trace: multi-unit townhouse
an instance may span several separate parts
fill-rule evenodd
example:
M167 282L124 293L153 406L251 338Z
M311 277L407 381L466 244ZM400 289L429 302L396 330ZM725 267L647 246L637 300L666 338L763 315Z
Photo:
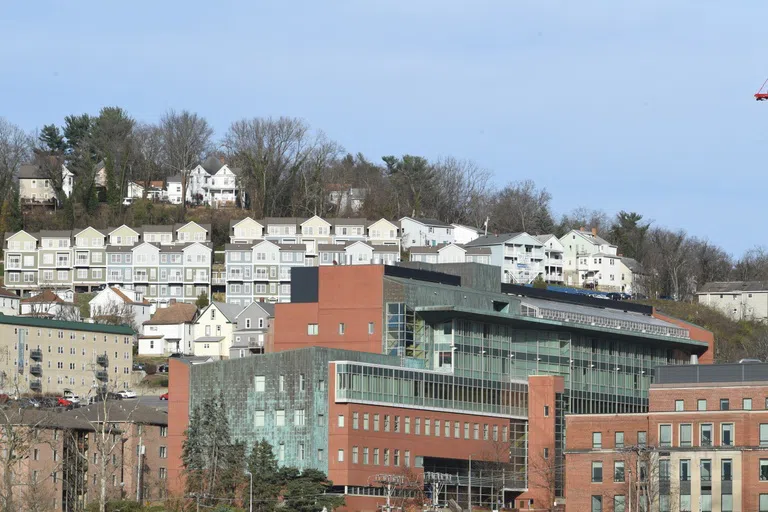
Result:
M290 277L292 267L305 266L306 247L302 244L294 244L279 243L262 239L254 244L229 244L225 246L227 274L227 303L246 306L252 302L286 302L290 300Z
M480 237L467 244L467 247L486 247L491 249L491 264L501 268L501 278L503 283L529 284L538 276L545 274L545 252L544 245L536 238L524 232L522 233L512 233L488 235Z
M455 242L453 225L435 219L408 217L402 217L400 221L402 244L405 249L415 246L431 246L442 245Z
M597 230L593 228L590 232L582 229L570 231L559 239L563 247L564 275L565 284L573 286L583 286L598 289L604 291L617 291L629 293L633 293L633 273L629 266L631 262L625 260L618 252L618 247L597 235Z
M373 245L396 246L398 254L401 249L401 243L399 221L392 222L383 218L369 224L367 228L368 239Z
M103 286L105 282L107 269L107 262L106 245L107 235L105 230L98 230L91 227L73 231L74 243L74 274L73 278L75 291L89 292L96 288Z
M563 263L563 254L564 250L562 244L555 234L545 234L534 237L543 244L545 257L544 264L544 273L543 278L547 283L560 284L564 282Z
M319 265L349 265L372 264L393 264L399 261L400 257L399 247L392 245L375 244L361 241L352 242L329 244L324 244L319 246Z
M409 251L410 261L416 262L437 263L459 263L472 262L484 264L491 264L491 250L487 247L468 247L458 244L449 244L440 246L411 247Z
M4 284L9 289L22 292L38 288L38 246L39 234L31 234L23 230L15 233L6 233L5 239L6 243L4 250Z

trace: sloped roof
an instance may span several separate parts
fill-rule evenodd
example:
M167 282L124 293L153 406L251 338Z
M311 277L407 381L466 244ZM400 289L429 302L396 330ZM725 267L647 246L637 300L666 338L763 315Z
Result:
M486 247L465 247L467 251L467 254L472 255L491 255L492 253L490 248Z
M111 334L132 335L136 333L127 325L122 325L118 326L112 325L56 320L34 317L11 316L0 314L0 324L16 325L28 327L36 327L56 329L65 329L79 331L85 331Z
M525 233L523 232L519 232L515 233L509 233L493 234L481 236L474 240L469 242L465 245L469 247L474 246L480 246L495 245L504 243Z
M19 296L14 293L6 288L0 287L0 297L13 298L19 299Z
M432 218L405 217L428 226L446 227L448 228L452 227L451 224Z
M41 230L39 233L41 238L69 238L73 235L71 230Z
M24 164L20 166L18 176L21 179L28 179L43 178L42 174L38 165L34 164Z
M276 245L282 250L292 250L296 251L298 250L302 251L306 251L306 246L303 244L287 244L277 243Z
M214 174L223 167L224 163L218 158L212 155L204 160L200 165L204 169L210 174Z
M114 287L109 288L121 299L124 303L132 305L138 305L147 306L151 304L145 299L143 302L138 302L130 299L127 295L125 295L121 289Z
M164 308L158 308L151 318L143 323L143 325L174 325L184 323L191 323L194 321L198 311L194 304L182 303L176 303Z
M47 303L70 304L65 301L55 293L52 291L47 289L34 296L26 298L21 300L22 303Z
M228 321L234 323L238 313L242 310L241 306L220 302L214 301L211 304L216 306L219 311L226 317Z
M111 423L132 423L164 426L168 426L168 417L167 412L135 402L115 401L111 400L106 403L97 403L63 412L57 415L93 423L99 423L105 420Z
M332 225L335 226L358 226L356 225L366 226L369 224L368 220L364 218L332 218L328 219L324 219Z
M698 294L709 293L757 292L768 292L768 281L729 281L725 282L708 282L699 289Z
M169 225L142 225L140 229L141 229L143 233L148 233L146 232L155 233L162 232L173 233L173 226Z

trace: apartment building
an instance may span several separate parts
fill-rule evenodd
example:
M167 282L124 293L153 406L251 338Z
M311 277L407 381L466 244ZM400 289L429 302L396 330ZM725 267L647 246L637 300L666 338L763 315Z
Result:
M545 279L547 263L545 245L534 236L524 233L517 233L498 234L482 236L468 243L466 247L485 247L491 250L491 264L501 268L501 280L505 283L528 284L532 282L540 275Z
M4 253L6 263L4 276L8 289L24 295L41 288L91 291L108 286L118 286L136 291L152 303L167 303L170 299L191 302L204 292L210 296L212 253L209 236L210 226L189 222L170 226L144 226L136 229L125 225L105 230L92 228L70 231L42 231L32 234L22 231L7 235Z
M70 389L82 396L88 395L94 387L105 386L110 389L127 388L130 382L133 358L134 331L127 327L46 319L42 318L0 315L0 353L5 356L0 358L0 391L9 392L61 394L64 389Z
M403 248L408 249L413 246L432 246L443 245L455 242L454 233L454 227L450 224L435 219L425 218L403 217L400 221L402 244Z
M547 283L556 284L562 284L564 280L563 255L564 251L562 244L554 234L545 234L534 237L544 246L544 271L543 278Z
M640 414L565 416L568 433L566 455L568 471L566 499L568 508L600 512L624 510L727 512L768 511L768 364L720 364L714 365L664 366L657 368L656 379L649 392L649 412Z
M582 286L596 289L601 291L633 293L634 277L631 267L633 260L627 259L618 254L618 247L598 236L596 228L586 232L583 228L578 230L572 230L559 239L563 247L563 255L565 284L569 286Z
M454 499L461 507L498 507L500 501L508 507L543 510L563 501L565 480L562 470L566 411L581 414L600 412L647 412L649 387L660 364L689 362L693 354L705 361L714 348L711 334L658 315L649 307L587 298L501 283L497 268L465 262L434 266L421 262L417 268L383 265L320 266L297 269L292 273L291 304L275 304L273 343L264 354L203 364L172 360L170 376L171 414L180 419L170 433L172 455L170 488L180 493L184 486L179 458L189 410L204 399L222 395L228 410L233 439L250 444L265 438L272 444L280 465L319 469L327 473L351 510L375 511L386 502L384 487L375 483L377 475L412 474L429 484L442 477L444 485L435 496L441 506ZM551 482L540 482L537 461L528 456L545 450L556 464Z
M284 302L290 300L290 277L292 268L305 266L306 246L302 244L277 243L267 240L253 244L225 244L227 287L227 303L246 306L252 302Z
M491 265L492 251L487 247L478 247L466 246L458 244L448 244L439 246L411 247L409 251L409 261L415 262L438 263L457 263L472 262Z
M696 292L697 301L701 304L717 309L734 320L749 320L764 321L768 320L768 282L758 281L731 281L729 282L713 282L707 283Z

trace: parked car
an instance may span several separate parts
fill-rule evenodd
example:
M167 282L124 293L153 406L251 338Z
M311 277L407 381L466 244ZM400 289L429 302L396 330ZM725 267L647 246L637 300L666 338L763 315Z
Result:
M169 393L166 392L159 397L162 402L162 400L167 401L169 398Z
M69 400L63 397L57 397L57 405L62 407L66 407L68 408L73 406L73 403Z
M70 401L73 404L79 404L80 402L80 397L69 389L65 389L64 391L63 398Z
M125 197L122 203L125 206L129 206L134 203L134 198L132 197Z
M39 401L41 407L46 408L56 407L58 404L58 399L53 397L42 397Z
M157 366L157 372L160 373L168 373L168 365L166 364L162 364Z
M120 399L133 399L137 398L137 395L135 391L131 390L122 390L117 392L117 396L118 395Z
M607 294L607 297L612 300L621 301L619 300L624 300L623 294L616 292L611 292Z
M39 408L41 404L36 400L32 398L22 398L18 400L18 406L24 408Z

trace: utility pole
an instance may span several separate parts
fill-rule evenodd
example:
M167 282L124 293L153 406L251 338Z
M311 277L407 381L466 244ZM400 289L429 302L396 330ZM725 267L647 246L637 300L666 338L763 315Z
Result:
M469 457L469 461L468 484L468 508L469 512L472 512L472 456L470 453Z

